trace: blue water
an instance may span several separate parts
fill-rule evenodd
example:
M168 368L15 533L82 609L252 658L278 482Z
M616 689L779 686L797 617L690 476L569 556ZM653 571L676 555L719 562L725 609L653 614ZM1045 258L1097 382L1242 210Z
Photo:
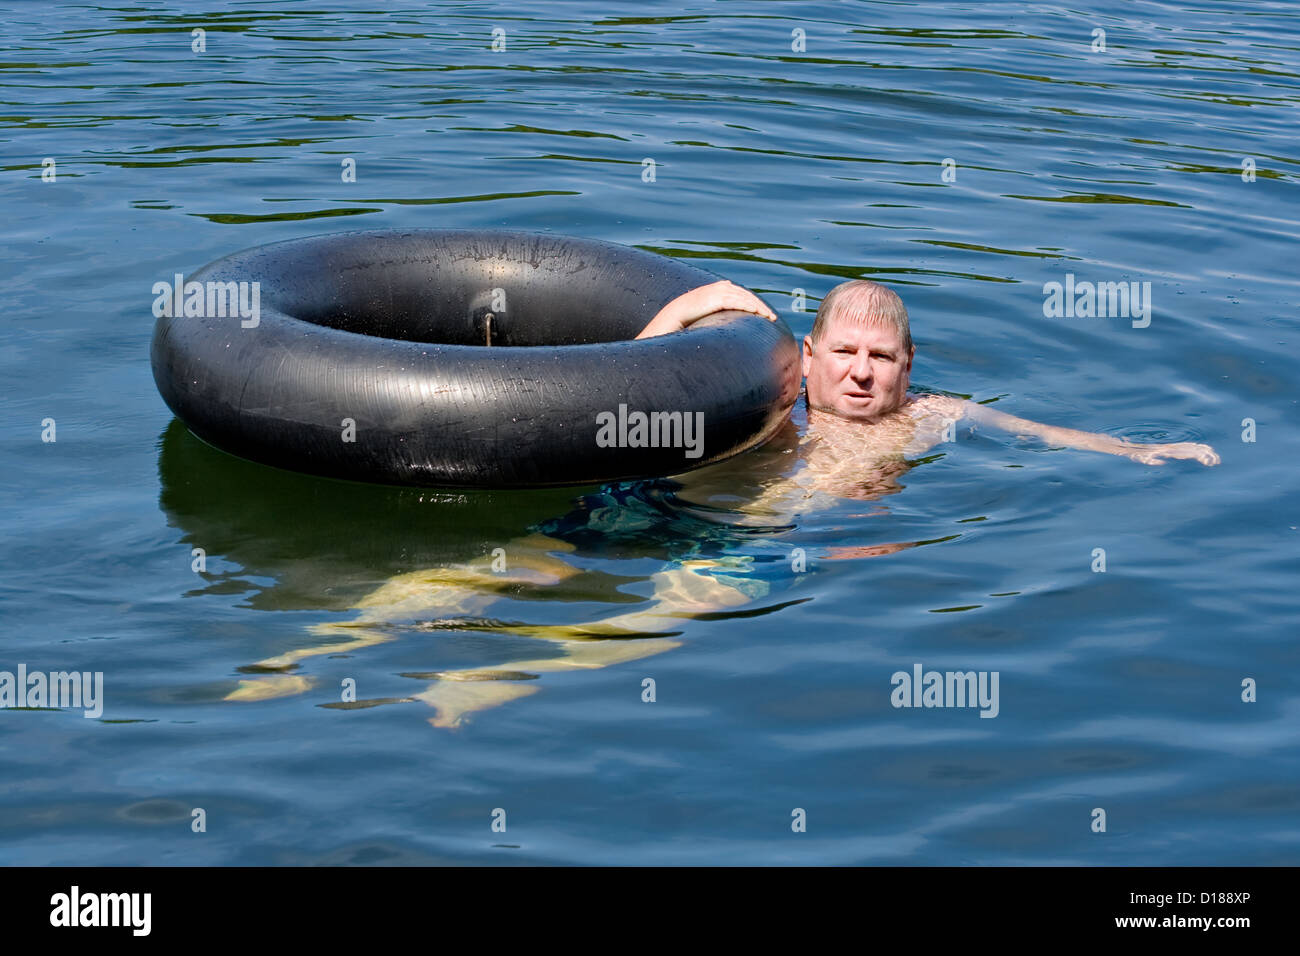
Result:
M666 9L526 2L505 5L261 3L147 6L9 3L0 12L0 183L4 208L0 601L5 627L0 669L103 671L105 704L99 720L73 710L0 710L0 862L105 864L480 863L1293 864L1300 860L1297 425L1297 105L1300 101L1300 12L1293 4L689 3ZM153 284L247 246L348 228L525 228L618 241L688 261L757 291L803 336L821 295L843 278L873 278L901 292L913 319L917 388L971 397L1022 417L1139 440L1208 442L1223 463L1153 466L964 426L880 496L838 498L823 509L779 517L746 504L788 466L773 448L622 495L591 488L482 493L372 487L301 476L241 461L202 445L173 420L155 390L148 360ZM377 632L385 640L284 662L283 655L329 646L328 627L357 620L356 604L413 574L462 569L540 529L563 527L574 550L554 557L578 572L562 581L508 575L488 605L457 617L432 604ZM526 631L647 609L658 579L694 560L750 588L741 604L673 619L652 637L581 644L658 652L604 666L546 669L573 648ZM1000 712L891 707L891 674L923 668L1000 673ZM1043 283L1082 280L1151 282L1152 320L1044 317ZM442 673L498 670L508 679L457 684L519 693L440 725L424 694ZM346 679L366 706L339 706Z

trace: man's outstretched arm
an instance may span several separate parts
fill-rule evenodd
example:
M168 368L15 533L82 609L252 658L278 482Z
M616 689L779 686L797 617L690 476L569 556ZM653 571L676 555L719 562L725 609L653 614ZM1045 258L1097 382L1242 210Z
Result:
M1152 465L1164 465L1164 459L1194 459L1205 465L1218 465L1221 459L1209 445L1195 443L1135 443L1107 435L1053 426L1013 416L971 401L965 401L961 407L964 418L1015 434L1036 436L1049 444L1097 451L1127 457L1139 462Z

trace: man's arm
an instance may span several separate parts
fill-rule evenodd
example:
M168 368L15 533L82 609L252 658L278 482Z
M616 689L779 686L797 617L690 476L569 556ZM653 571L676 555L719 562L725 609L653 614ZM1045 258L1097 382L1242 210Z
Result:
M1035 436L1050 444L1096 451L1123 456L1142 463L1153 465L1164 465L1164 459L1194 459L1205 465L1218 465L1221 459L1209 445L1194 443L1145 444L1132 442L1106 435L1048 425L1013 416L971 401L965 401L961 407L962 417L1015 434Z
M755 313L775 322L776 314L752 292L725 280L688 291L665 305L638 335L637 340L680 331L707 315L726 310L737 310Z

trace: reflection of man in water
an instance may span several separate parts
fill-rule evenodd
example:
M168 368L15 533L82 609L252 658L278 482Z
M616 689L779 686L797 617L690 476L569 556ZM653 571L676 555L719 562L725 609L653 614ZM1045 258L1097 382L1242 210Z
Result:
M638 610L579 625L502 624L479 617L501 595L542 597L562 582L572 590L584 572L564 558L585 535L608 539L655 522L655 500L645 483L621 483L584 500L575 512L505 546L510 573L494 573L490 558L462 567L418 571L392 578L356 606L359 615L353 622L320 624L311 630L331 641L260 662L257 667L282 674L243 681L227 699L253 700L304 692L311 679L290 673L302 659L388 641L411 629L480 629L536 637L561 648L561 654L511 662L490 668L430 673L428 689L403 701L420 700L435 708L434 726L456 726L468 714L535 692L539 673L592 668L643 658L676 647L679 622L745 604L766 594L770 586L760 572L776 564L715 547L701 547L688 528L679 536L688 547L651 579L654 591L649 604ZM980 404L946 396L908 394L914 353L906 310L897 295L877 283L855 280L836 286L823 301L802 350L809 424L802 437L790 426L773 441L798 445L798 465L768 484L745 509L760 515L796 516L846 498L875 498L900 490L896 479L911 466L907 462L953 434L957 422L964 419L1064 446L1111 453L1158 466L1166 459L1194 459L1209 466L1220 462L1213 449L1200 443L1138 444L1104 435L1046 425L1011 416ZM687 292L663 307L637 338L688 332L692 323L715 312L734 308L776 318L754 294L729 282L719 282ZM832 548L829 558L875 557L909 547L908 543ZM359 701L354 706L371 706L385 701Z

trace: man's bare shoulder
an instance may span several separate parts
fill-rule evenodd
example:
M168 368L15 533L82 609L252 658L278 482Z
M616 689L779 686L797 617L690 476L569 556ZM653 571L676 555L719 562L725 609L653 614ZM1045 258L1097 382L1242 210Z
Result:
M946 420L959 420L966 415L966 400L938 394L919 394L909 396L910 400L905 407L908 413L916 418L936 417Z

